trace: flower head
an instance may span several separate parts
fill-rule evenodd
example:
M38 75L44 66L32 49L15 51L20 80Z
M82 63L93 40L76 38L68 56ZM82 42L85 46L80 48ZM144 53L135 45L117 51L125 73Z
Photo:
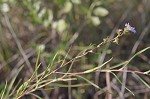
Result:
M135 27L131 27L129 23L126 23L125 25L125 29L131 32L136 33Z

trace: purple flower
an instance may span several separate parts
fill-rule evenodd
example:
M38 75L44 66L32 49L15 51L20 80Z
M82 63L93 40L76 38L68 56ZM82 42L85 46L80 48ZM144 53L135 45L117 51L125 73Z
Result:
M129 23L126 23L125 26L126 29L131 32L136 33L135 27L131 27Z

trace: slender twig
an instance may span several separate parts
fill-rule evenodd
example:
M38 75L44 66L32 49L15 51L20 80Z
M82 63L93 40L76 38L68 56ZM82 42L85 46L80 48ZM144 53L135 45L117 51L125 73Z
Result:
M113 39L104 41L96 46L96 47L93 48L85 51L74 58L67 62L63 64L59 67L54 70L50 73L44 76L41 80L44 79L54 73L55 73L62 68L66 66L70 63L77 59L78 59L88 54L89 53L93 52L95 50L100 47L110 43L114 42L116 37L119 38L123 36L125 34L120 34L122 35L117 36L114 38ZM27 94L29 94L29 93L34 91L38 89L34 88L34 84L32 85L26 89L23 93L23 94L20 95L19 98ZM50 81L49 82L42 85L38 86L38 88L41 88L51 83L56 81L56 79ZM38 77L42 76L44 73L44 72L40 74L39 73ZM61 79L66 77L68 75L60 77ZM34 78L30 81L34 82L35 78Z
M114 38L116 31L120 25L125 19L128 15L131 9L131 7L129 7L122 15L121 17L113 29L110 36L110 39ZM104 51L101 55L99 61L99 65L101 65L103 63L106 56L106 51ZM100 76L99 78L100 72L96 72L95 77L95 84L97 84L98 86L99 80ZM108 43L108 45L106 49L108 49L110 45Z
M50 73L48 74L44 77L43 78L43 79L49 76L54 73L55 73L62 68L66 66L75 60L80 58L88 54L89 53L91 53L98 48L110 43L111 43L116 39L114 38L110 40L108 40L99 44L95 47L91 49L85 51L79 55L73 58L67 62L63 64L59 67L54 70ZM38 77L42 76L44 73L43 71L42 73L38 75ZM119 36L117 37L119 38L121 37L125 34L123 34ZM33 80L34 80L34 79L33 78Z
M144 72L137 71L131 70L97 70L94 72L106 72L104 73L109 72L126 72L139 74L146 75L150 75L150 74L144 74ZM37 85L35 84L32 85L22 94L17 98L21 98L23 96L28 94L37 90L37 89L33 88ZM69 74L65 76L68 77L80 75L87 74L83 72L78 72L76 73L67 73ZM51 83L58 81L57 79L54 79L44 84L39 86L38 88L39 89ZM62 79L66 77L64 76L63 76L59 78L61 78ZM64 74L66 74L65 72ZM57 73L57 72L56 71L56 73Z

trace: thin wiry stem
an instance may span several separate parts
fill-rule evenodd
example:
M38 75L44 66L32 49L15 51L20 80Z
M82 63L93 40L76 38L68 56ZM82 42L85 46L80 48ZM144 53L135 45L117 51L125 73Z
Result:
M54 73L55 73L62 68L66 66L70 63L77 59L78 59L86 55L87 55L87 54L92 52L98 48L107 44L110 43L114 42L116 37L118 38L122 37L124 34L119 35L121 36L117 36L114 38L110 40L103 41L103 42L99 44L95 47L91 49L85 51L74 58L67 62L63 64L59 67L54 70L50 73L44 76L41 80L44 79ZM34 89L34 84L32 85L25 90L19 97L20 98L25 95L30 93L31 92L36 91L34 90L38 90L35 88ZM42 85L38 86L38 89L41 88L53 82L55 82L56 79L55 79L51 81ZM40 74L37 76L40 77L44 74L44 72ZM68 75L60 77L62 79L66 77ZM30 81L34 82L35 78L34 78Z
M139 45L143 38L146 34L150 27L150 21L149 24L145 27L143 31L134 45L131 51L131 53L129 57L130 59L131 57L136 51ZM119 93L123 93L124 95L126 82L127 74L125 71L123 74L123 78L122 82L123 82L121 89L121 92ZM124 70L127 70L127 67L125 67Z

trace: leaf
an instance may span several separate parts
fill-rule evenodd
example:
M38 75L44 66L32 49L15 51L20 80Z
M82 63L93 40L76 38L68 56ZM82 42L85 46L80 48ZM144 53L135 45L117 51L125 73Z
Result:
M147 47L138 52L131 57L121 69L122 69L128 65L135 57L144 52L148 50L149 48L150 50L150 46L148 47Z
M67 28L67 24L64 19L61 19L57 21L52 23L52 28L57 30L59 33L60 34Z
M56 87L83 87L90 84L72 84L73 85L57 84L58 83L50 84L49 86L55 87L56 86ZM83 85L84 85L84 86Z
M91 20L93 24L93 25L98 26L101 22L102 21L98 18L100 17L93 16L92 15Z
M115 73L111 72L120 84L122 85L122 83ZM129 91L133 96L135 96L133 92L128 88L125 86L125 89Z
M44 8L38 13L38 17L41 18L46 14L46 8Z
M7 88L8 84L7 86L7 80L6 83L3 89L1 90L0 95L0 99L3 99L5 93L6 93Z
M82 73L90 73L99 69L103 67L104 66L114 58L112 58L110 59L101 65L92 69L87 70Z
M58 22L57 27L58 32L60 32L60 33L64 31L67 27L67 24L64 19L60 19Z
M52 23L53 17L53 13L51 9L50 9L48 10L47 11L45 17L46 15L46 17L43 22L43 24L46 28L47 27Z
M84 77L78 75L76 76L84 80L93 86L98 89L103 90L102 88L101 88L97 85L92 82Z
M93 12L94 14L94 15L103 17L107 15L108 15L109 11L108 13L108 10L102 7L99 7L95 8Z
M41 2L42 1L38 1L33 4L33 8L38 12L40 10Z
M37 98L38 99L44 99L39 96L33 93L28 93L31 95Z
M73 2L71 3L77 4L81 4L81 0L70 0Z
M9 12L10 8L8 4L7 3L3 3L1 6L1 11L5 13L5 12Z
M119 45L119 38L117 36L113 42Z
M8 88L4 98L2 99L8 99L10 93L12 88L13 88L13 86L17 77L24 66L21 66L18 71L17 71L15 76L14 77L11 81L9 85L8 84Z
M134 76L140 80L146 87L150 89L150 85L139 76L135 74Z
M63 10L64 10L65 13L67 13L71 11L72 7L72 3L70 2L66 2Z

